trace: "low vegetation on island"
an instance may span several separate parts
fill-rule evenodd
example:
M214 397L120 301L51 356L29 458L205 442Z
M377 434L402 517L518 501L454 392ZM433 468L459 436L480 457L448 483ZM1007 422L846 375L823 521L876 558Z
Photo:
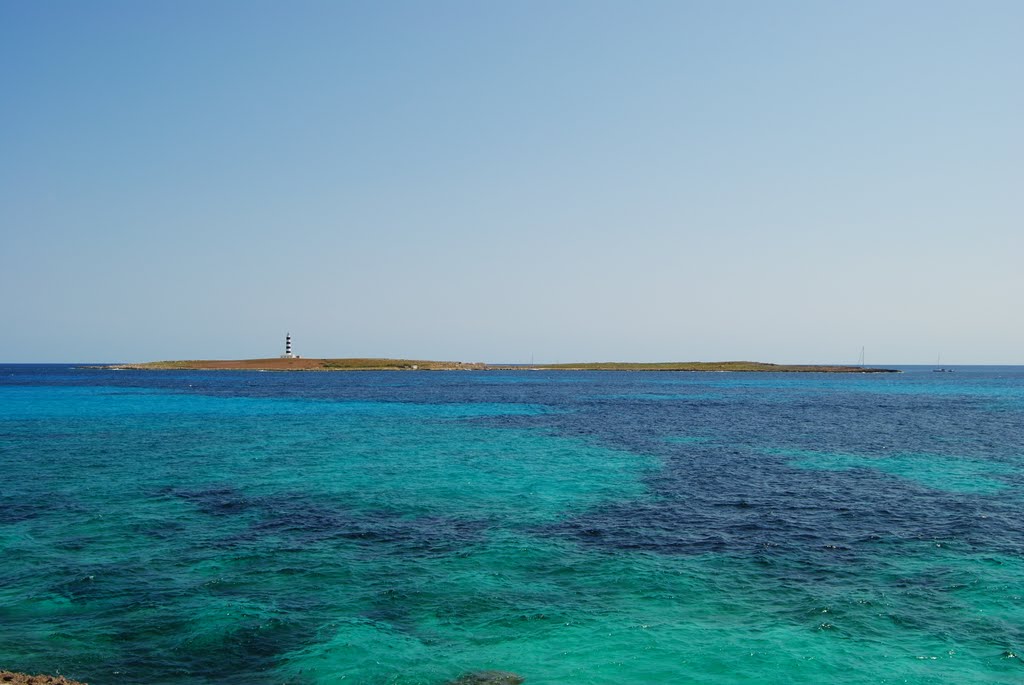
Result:
M656 362L652 363L632 362L607 362L548 364L530 368L538 368L546 370L595 371L684 371L707 372L804 372L857 373L892 372L896 370L855 366L821 365L782 365L762 362L740 361L727 361L723 362Z
M133 364L120 364L112 365L106 368L155 370L236 370L311 371L343 371L366 370L372 371L395 370L479 370L487 368L486 364L442 361L378 358L353 358L323 359L295 357L240 360L199 360L161 361Z
M438 371L460 370L481 371L535 370L550 371L677 371L700 372L751 372L884 373L897 371L892 369L852 366L820 365L788 365L743 361L711 362L667 362L649 363L627 362L596 362L528 365L474 363L461 362L381 358L349 358L327 359L305 358L270 358L243 360L204 360L162 361L132 364L116 364L102 368L146 370L236 370L279 371L413 371L417 370Z

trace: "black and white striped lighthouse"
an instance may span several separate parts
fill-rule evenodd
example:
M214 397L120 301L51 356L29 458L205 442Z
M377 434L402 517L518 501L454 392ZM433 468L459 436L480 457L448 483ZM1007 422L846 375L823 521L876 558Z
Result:
M290 332L286 334L285 345L285 353L280 358L294 358L295 356L292 351L292 342Z

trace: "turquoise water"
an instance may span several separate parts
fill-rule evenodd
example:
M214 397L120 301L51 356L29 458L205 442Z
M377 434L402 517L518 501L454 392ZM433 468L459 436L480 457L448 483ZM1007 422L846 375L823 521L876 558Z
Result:
M64 674L93 683L388 683L442 685L470 672L496 668L521 674L528 685L563 683L1018 683L1024 678L1024 369L1008 368L880 376L566 372L350 373L108 372L61 366L6 366L0 378L0 668Z

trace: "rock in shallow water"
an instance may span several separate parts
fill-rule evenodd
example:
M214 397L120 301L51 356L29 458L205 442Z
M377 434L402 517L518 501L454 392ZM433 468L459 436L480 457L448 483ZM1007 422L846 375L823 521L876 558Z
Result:
M86 685L85 683L69 680L61 676L31 675L6 671L0 671L0 685Z
M488 670L469 673L461 676L455 680L449 682L447 685L518 685L524 682L525 678L517 674L505 671Z

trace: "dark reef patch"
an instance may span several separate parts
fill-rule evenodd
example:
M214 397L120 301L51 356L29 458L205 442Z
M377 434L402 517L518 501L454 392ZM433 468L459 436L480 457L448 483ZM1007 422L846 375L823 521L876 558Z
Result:
M783 458L760 454L730 455L701 447L684 458L666 460L663 470L650 480L656 495L648 500L612 504L576 515L544 529L544 533L573 537L582 544L674 554L717 552L746 555L767 547L786 553L842 555L852 559L875 543L887 541L954 541L969 548L1012 554L1024 554L1024 526L1012 499L938 491L875 470L833 471L794 468ZM757 484L729 474L756 472ZM850 497L851 480L857 481L856 496Z
M486 670L465 674L445 685L519 685L525 681L524 677L512 672L492 670Z
M325 497L314 497L306 493L289 492L268 496L248 496L236 488L216 486L196 489L164 488L157 494L174 496L195 504L202 513L213 517L251 515L253 519L244 531L223 538L220 544L233 545L249 543L266 536L285 537L295 543L308 545L333 540L350 540L369 546L394 546L396 552L423 554L446 554L478 540L487 526L486 522L439 516L408 516L399 511L355 509Z

